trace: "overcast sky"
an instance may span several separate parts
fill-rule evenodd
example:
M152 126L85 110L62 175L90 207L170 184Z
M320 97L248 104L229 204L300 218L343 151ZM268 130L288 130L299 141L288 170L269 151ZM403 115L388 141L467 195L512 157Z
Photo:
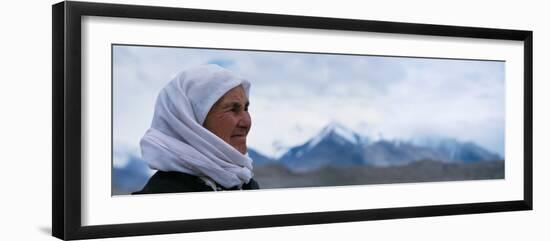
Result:
M250 112L253 124L248 139L248 146L270 156L277 156L289 147L303 143L320 131L328 123L336 121L359 133L373 138L396 139L409 139L421 137L449 137L464 141L472 141L504 157L505 97L504 62L418 58L270 52L124 46L114 46L113 51L113 134L115 153L126 149L139 154L139 140L151 123L155 99L160 89L184 68L213 62L246 78L252 83L250 95Z

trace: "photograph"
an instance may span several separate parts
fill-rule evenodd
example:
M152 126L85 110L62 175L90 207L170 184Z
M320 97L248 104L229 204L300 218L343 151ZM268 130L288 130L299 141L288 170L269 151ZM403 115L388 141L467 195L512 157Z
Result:
M326 16L194 8L65 1L52 5L52 208L51 235L64 240L152 235L293 226L337 223L463 215L468 221L473 214L533 210L533 31L527 27L451 23L443 24L433 21L388 21L383 18L354 18L350 15Z
M379 185L408 183L505 179L505 75L506 61L497 59L466 59L338 53L298 52L249 49L231 49L176 46L160 46L113 43L111 47L112 143L111 195L136 195L160 193L298 188L316 188L355 185Z

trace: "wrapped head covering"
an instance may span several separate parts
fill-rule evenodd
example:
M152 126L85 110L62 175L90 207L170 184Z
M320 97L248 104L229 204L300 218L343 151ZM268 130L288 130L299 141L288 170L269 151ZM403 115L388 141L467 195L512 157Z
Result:
M198 176L215 189L214 182L226 188L239 187L249 182L252 177L252 161L248 156L243 154L202 126L212 106L228 91L240 85L245 91L247 98L250 86L248 81L237 76L225 69L216 65L206 65L188 69L181 72L161 90L157 98L152 124L143 137L140 142L143 159L147 161L150 168L163 171L176 171Z
M231 89L240 85L242 85L245 91L246 96L248 97L250 85L249 82L232 74L232 73L225 69L216 65L205 65L183 71L176 78L180 80L173 82L183 90L191 103L194 115L198 123L203 124L208 113L212 106L227 92Z

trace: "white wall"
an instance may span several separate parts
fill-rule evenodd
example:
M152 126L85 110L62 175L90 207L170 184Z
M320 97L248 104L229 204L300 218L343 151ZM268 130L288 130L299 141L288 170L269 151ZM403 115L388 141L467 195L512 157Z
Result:
M545 136L549 134L550 112L546 104L550 102L550 97L546 95L550 88L546 54L549 54L550 26L544 1L515 1L511 4L500 1L429 1L425 0L407 1L388 0L371 2L346 0L330 1L248 1L206 1L194 0L176 2L186 7L243 11L324 16L378 20L534 30L534 106L535 110L534 129L534 211L392 220L246 230L124 238L123 240L227 240L290 240L303 239L332 240L336 239L355 240L498 240L502 239L519 240L549 240L548 222L550 218L550 196L547 185L550 181L550 168ZM1 9L0 34L1 77L0 84L0 137L3 171L0 175L2 196L0 200L0 240L53 240L49 233L51 229L51 5L54 1L13 1L9 4L4 3ZM177 3L174 1L140 1L144 3Z

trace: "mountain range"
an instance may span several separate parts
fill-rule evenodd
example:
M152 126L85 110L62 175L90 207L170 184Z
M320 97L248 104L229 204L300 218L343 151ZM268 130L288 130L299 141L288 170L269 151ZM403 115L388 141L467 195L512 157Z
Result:
M270 164L281 164L293 172L307 172L316 170L326 167L380 166L395 166L406 165L416 161L426 160L439 161L445 163L471 163L485 161L492 161L503 160L498 154L491 152L472 142L461 142L452 138L427 139L411 141L405 140L387 140L381 139L375 141L368 137L361 135L338 123L331 123L326 126L316 135L303 144L291 148L278 159L272 159L262 154L249 147L249 154L257 167Z
M452 138L428 138L409 140L389 140L379 139L375 140L361 135L338 123L331 123L323 128L318 134L302 144L291 148L279 158L275 159L264 155L252 148L248 147L248 154L254 161L255 170L259 172L257 177L262 179L264 187L278 187L289 181L291 186L299 186L293 177L301 180L318 184L318 180L322 179L332 184L337 183L336 177L325 180L326 170L340 178L357 179L362 183L366 180L361 173L369 172L371 182L390 183L396 182L390 180L395 170L407 170L407 174L398 174L399 178L419 172L431 170L417 177L426 177L435 175L443 171L445 179L450 174L445 172L450 167L461 168L469 175L475 172L475 166L487 166L492 167L494 163L499 168L498 162L487 161L503 161L502 157L472 142L461 142ZM128 194L141 189L152 173L143 160L129 151L125 151L120 155L128 161L124 166L113 166L112 173L112 195ZM373 179L371 173L384 173L383 177ZM355 170L361 178L350 176L350 170ZM479 163L480 164L458 166L445 164L461 164ZM438 166L446 166L445 170L438 170ZM435 166L426 168L427 163ZM351 167L354 169L340 169L344 167ZM277 178L273 182L268 178ZM336 170L346 170L341 173ZM419 180L423 178L413 179L409 180Z

